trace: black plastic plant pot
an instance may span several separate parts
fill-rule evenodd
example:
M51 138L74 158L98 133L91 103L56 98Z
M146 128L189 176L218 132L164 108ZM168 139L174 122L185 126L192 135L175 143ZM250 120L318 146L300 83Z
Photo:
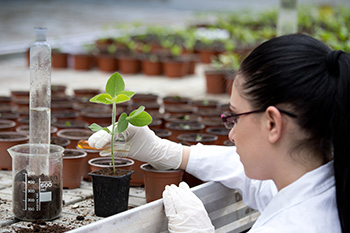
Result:
M130 183L131 177L134 171L129 170L117 169L116 175L103 175L104 171L112 170L112 168L103 168L88 174L92 177L93 192L94 200L94 208L96 216L103 217L107 217L124 211L128 209L128 204Z

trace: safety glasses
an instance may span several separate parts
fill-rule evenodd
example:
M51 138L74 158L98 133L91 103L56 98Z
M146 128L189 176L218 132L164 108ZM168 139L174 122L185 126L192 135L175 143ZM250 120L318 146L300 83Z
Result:
M224 124L227 129L232 129L234 126L238 121L238 119L240 116L247 115L255 113L260 113L265 111L267 109L259 109L261 110L257 110L241 113L237 114L230 112L224 112L221 116L221 118ZM294 114L284 110L277 108L280 112L289 116L295 118L298 116Z

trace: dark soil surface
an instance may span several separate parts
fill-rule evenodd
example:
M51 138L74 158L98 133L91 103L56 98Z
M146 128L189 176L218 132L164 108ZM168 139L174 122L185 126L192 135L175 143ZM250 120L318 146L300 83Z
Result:
M38 221L27 225L30 228L19 228L15 229L17 233L35 233L33 232L40 233L60 233L68 231L73 229L74 228L70 228L56 224L52 224L50 225L43 221Z
M92 172L95 174L103 175L114 176L122 176L127 174L130 173L130 170L116 169L116 173L113 172L113 168L103 168L99 170Z

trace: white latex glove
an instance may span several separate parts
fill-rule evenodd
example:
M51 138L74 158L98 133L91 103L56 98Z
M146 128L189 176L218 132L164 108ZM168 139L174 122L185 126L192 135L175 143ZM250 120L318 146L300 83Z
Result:
M174 233L182 232L191 233L210 233L215 232L214 226L212 224L203 204L199 198L191 191L189 187L185 182L181 182L178 188L176 185L166 186L163 195L163 201L166 215L168 219L168 228L169 232Z
M128 129L121 133L125 140L130 144L131 148L127 156L141 161L150 163L153 167L159 170L178 169L181 163L182 159L182 152L183 148L181 144L170 141L166 139L162 139L155 135L155 133L146 126L144 127L136 127L130 124L129 123ZM110 142L111 135L104 131L105 130L101 130L91 135L88 140L89 146L97 148L101 148L105 145Z

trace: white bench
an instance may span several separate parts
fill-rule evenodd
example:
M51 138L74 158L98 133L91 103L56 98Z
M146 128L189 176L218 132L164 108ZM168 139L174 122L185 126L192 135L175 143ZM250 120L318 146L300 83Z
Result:
M201 199L217 232L228 233L244 232L251 227L259 215L259 213L244 205L240 194L233 190L227 188L220 183L210 182L192 188L193 192ZM101 232L106 233L110 232L137 233L150 233L167 232L167 219L164 212L162 199L161 199L109 217L94 223L69 231L70 233L95 232Z

